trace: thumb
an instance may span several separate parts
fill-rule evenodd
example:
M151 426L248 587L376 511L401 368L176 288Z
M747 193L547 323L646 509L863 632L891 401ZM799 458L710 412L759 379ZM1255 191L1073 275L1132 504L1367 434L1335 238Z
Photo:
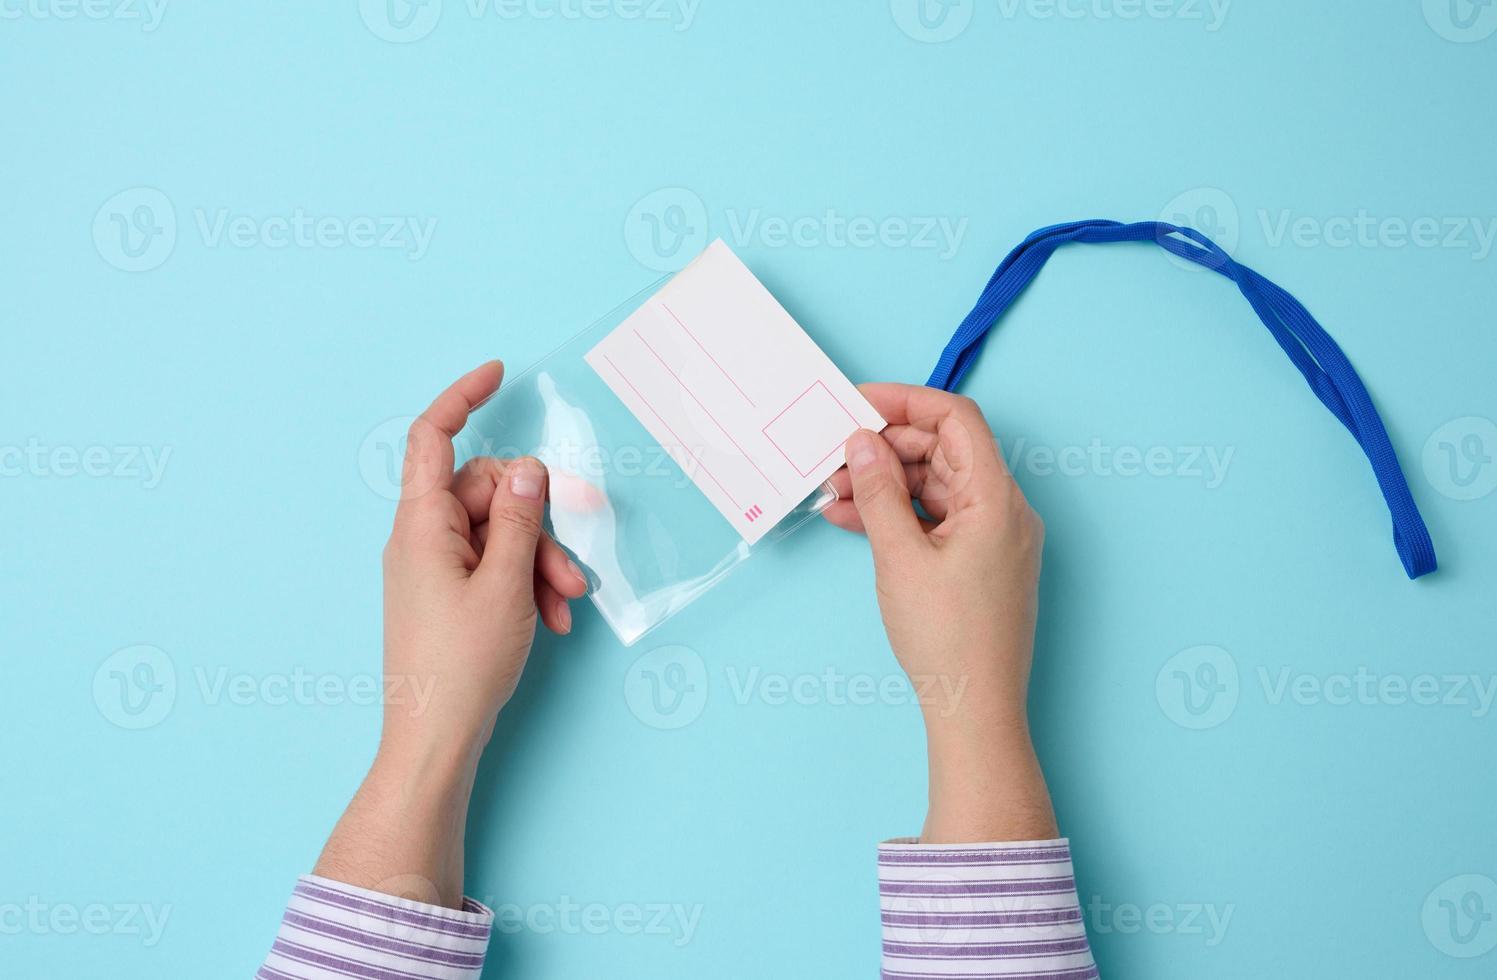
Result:
M487 580L489 587L514 589L529 594L531 590L538 542L542 532L548 475L544 466L534 458L524 457L512 461L496 484L489 508L488 531L482 559L473 577Z
M853 501L864 525L876 558L898 550L904 550L924 541L924 532L915 513L905 482L902 464L884 438L868 430L859 430L846 443L846 456L853 489Z

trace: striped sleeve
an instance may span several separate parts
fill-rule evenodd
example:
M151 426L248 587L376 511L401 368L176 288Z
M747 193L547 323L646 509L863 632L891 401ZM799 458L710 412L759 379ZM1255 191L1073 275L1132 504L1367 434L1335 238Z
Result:
M298 882L267 960L255 975L256 980L346 980L351 977L372 980L479 980L494 916L488 908L467 898L461 911L423 904L314 876L303 876Z
M887 842L878 849L884 980L906 980L1024 978L1031 980L1095 980L1099 975L1091 955L1075 887L1068 841L947 845L925 845L906 839Z

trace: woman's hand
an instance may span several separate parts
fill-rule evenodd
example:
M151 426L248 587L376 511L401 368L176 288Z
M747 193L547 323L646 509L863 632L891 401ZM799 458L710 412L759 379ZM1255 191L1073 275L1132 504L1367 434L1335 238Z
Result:
M542 532L548 473L536 459L476 458L455 473L453 440L474 410L496 392L504 372L497 360L472 371L444 392L411 426L402 477L402 496L385 554L385 675L432 684L431 701L418 712L393 704L386 707L384 747L412 741L482 749L499 711L513 694L530 650L538 617L557 634L572 628L567 599L583 595L586 579L558 545Z
M926 387L874 383L860 389L889 423L882 435L861 431L846 443L847 468L833 477L842 498L825 513L833 524L867 534L872 546L879 604L893 651L923 697L930 756L930 810L923 839L931 843L1054 838L1054 817L1029 737L1026 705L1035 627L1043 526L1008 471L982 413L970 399ZM911 497L918 500L924 517L916 513Z
M584 576L542 529L548 473L536 459L475 459L454 474L454 439L472 412L498 389L504 370L497 360L472 371L449 388L411 426L402 477L402 496L384 558L386 705L380 746L373 767L324 848L315 873L325 877L434 904L461 907L465 815L479 757L501 709L513 695L531 648L538 617L559 634L571 629L567 601L586 591Z

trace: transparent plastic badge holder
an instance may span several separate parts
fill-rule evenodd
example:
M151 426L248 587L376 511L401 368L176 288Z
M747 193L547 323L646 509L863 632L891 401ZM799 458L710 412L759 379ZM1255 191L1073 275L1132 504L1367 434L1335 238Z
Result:
M666 280L662 279L611 312L519 376L507 376L498 396L474 413L457 443L463 457L532 455L546 463L551 479L546 528L588 574L591 601L623 644L629 646L714 586L752 554L784 538L835 501L836 493L826 482L753 546L748 545L692 482L682 465L691 465L690 446L661 446L585 361L583 356L652 296Z

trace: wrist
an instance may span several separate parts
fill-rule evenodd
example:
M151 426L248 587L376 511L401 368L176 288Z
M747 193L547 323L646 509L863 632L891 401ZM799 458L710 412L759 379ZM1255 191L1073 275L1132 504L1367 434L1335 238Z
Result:
M965 843L1053 839L1058 833L1052 807L1022 705L973 705L946 716L926 715L929 774L929 811L922 840L928 843Z
M371 778L407 786L424 793L444 794L470 787L475 776L484 743L473 739L436 737L428 733L413 734L405 733L393 734L387 731L382 737L371 771Z

